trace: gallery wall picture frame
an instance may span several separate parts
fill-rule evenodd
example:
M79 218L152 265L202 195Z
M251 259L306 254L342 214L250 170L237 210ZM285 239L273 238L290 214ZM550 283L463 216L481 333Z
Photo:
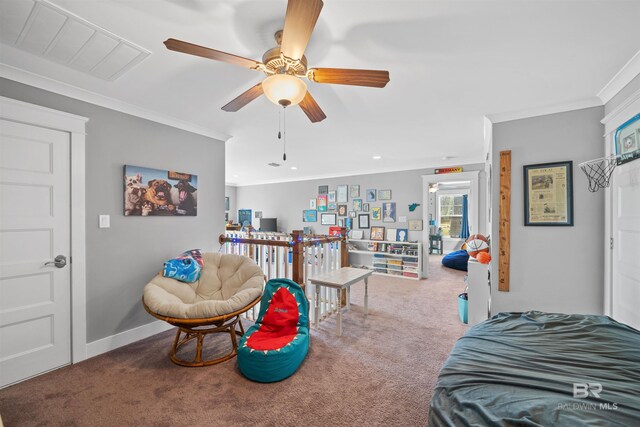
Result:
M345 204L339 204L338 207L338 215L341 216L347 216L347 205Z
M394 202L384 202L382 208L382 215L383 219L381 220L384 222L396 222L396 203Z
M343 219L339 219L338 221L338 225L339 227L343 227L344 225L344 221Z
M328 194L328 185L322 185L318 187L318 194L321 195Z
M404 228L400 228L402 229L397 229L397 237L396 237L398 242L407 242L408 240L408 229Z
M527 165L523 166L524 181L524 226L574 226L573 193L573 161L567 161L556 162Z
M337 221L337 215L334 213L322 213L321 216L321 225L324 225L335 226Z
M313 210L317 209L317 199L313 198L315 199L310 199L309 204L309 209Z
M411 231L422 231L423 229L423 220L419 219L412 219L408 221L408 229Z
M336 191L336 202L339 203L347 203L348 201L348 186L346 185L338 185Z
M365 212L369 212L370 210L370 204L368 203L363 203L362 206L362 211Z
M369 202L374 202L377 200L376 197L377 192L376 189L367 189L366 192L366 201Z
M349 229L353 229L352 228L353 221L352 218L345 218L345 228Z
M317 210L320 212L326 212L327 210L327 195L325 194L323 195L318 195L317 202Z
M352 218L356 218L357 213L355 212L357 211L349 211L349 217Z
M255 211L254 216L254 218L259 219L263 218L262 217L262 211Z
M370 218L369 214L359 214L358 217L358 228L363 229L369 229L370 227Z
M336 211L337 209L337 204L335 203L328 203L327 207L328 211Z
M354 199L353 200L353 210L356 211L361 211L362 209L362 199L358 198Z
M379 207L373 207L371 210L371 219L373 220L380 221L382 217L381 212L381 208Z
M385 235L385 227L379 226L372 226L371 229L370 236L370 240L380 241L384 241Z
M238 212L238 223L242 226L248 225L252 225L252 210L250 209L239 209Z
M364 231L362 230L351 230L349 237L352 239L356 240L360 240L363 239L364 235Z
M378 190L377 195L378 200L382 200L380 201L387 200L391 200L391 190Z
M623 124L616 130L614 138L615 151L617 158L617 166L640 158L640 113Z
M386 231L386 240L388 241L395 242L397 238L397 229L391 228L387 228Z
M317 212L318 211L309 209L310 210L304 210L303 213L303 222L317 222Z
M225 211L229 211L230 209L230 199L227 195L225 198Z
M327 193L328 197L328 202L331 203L336 203L337 201L337 192L335 191L330 191Z
M360 186L358 185L351 185L350 188L350 197L353 198L351 199L360 197Z

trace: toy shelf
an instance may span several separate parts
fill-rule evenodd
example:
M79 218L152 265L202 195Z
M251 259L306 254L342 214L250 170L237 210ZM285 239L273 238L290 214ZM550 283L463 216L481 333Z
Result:
M418 242L405 242L383 241L363 240L349 239L348 244L350 257L350 261L352 265L374 270L374 274L416 280L422 279L422 244ZM365 258L364 262L361 260Z

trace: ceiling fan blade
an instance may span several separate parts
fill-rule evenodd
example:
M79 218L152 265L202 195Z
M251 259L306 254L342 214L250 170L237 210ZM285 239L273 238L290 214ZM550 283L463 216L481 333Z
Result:
M224 106L223 105L222 110L229 112L235 112L242 108L249 103L263 94L262 82L260 82L234 99Z
M281 45L281 52L287 59L296 60L301 60L323 6L322 0L289 0L287 7Z
M320 83L350 85L383 88L390 80L388 71L376 70L343 69L333 68L317 68L315 69L310 69L308 73L309 79L315 82Z
M193 55L224 62L252 69L257 69L261 63L250 59L228 53L190 43L170 38L165 41L164 43L167 49Z
M307 91L305 96L299 105L304 112L312 123L320 122L326 118L325 114L308 91Z

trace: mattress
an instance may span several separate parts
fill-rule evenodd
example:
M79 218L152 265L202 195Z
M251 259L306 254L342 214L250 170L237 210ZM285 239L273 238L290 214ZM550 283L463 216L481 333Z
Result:
M640 332L605 316L555 314L532 311L524 313L501 313L473 327L457 342L440 373L430 407L429 420L430 426L503 426L508 425L533 426L640 426Z

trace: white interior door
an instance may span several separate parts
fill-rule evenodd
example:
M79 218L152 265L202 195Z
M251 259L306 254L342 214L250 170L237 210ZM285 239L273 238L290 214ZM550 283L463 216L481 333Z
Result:
M0 120L0 387L8 385L70 363L71 336L70 309L70 265L44 265L59 255L68 257L70 253L70 133L10 121Z
M614 171L614 179L612 185L612 223L613 251L611 263L612 277L612 317L635 328L640 330L640 311L638 305L640 301L640 178L640 159L618 166Z

